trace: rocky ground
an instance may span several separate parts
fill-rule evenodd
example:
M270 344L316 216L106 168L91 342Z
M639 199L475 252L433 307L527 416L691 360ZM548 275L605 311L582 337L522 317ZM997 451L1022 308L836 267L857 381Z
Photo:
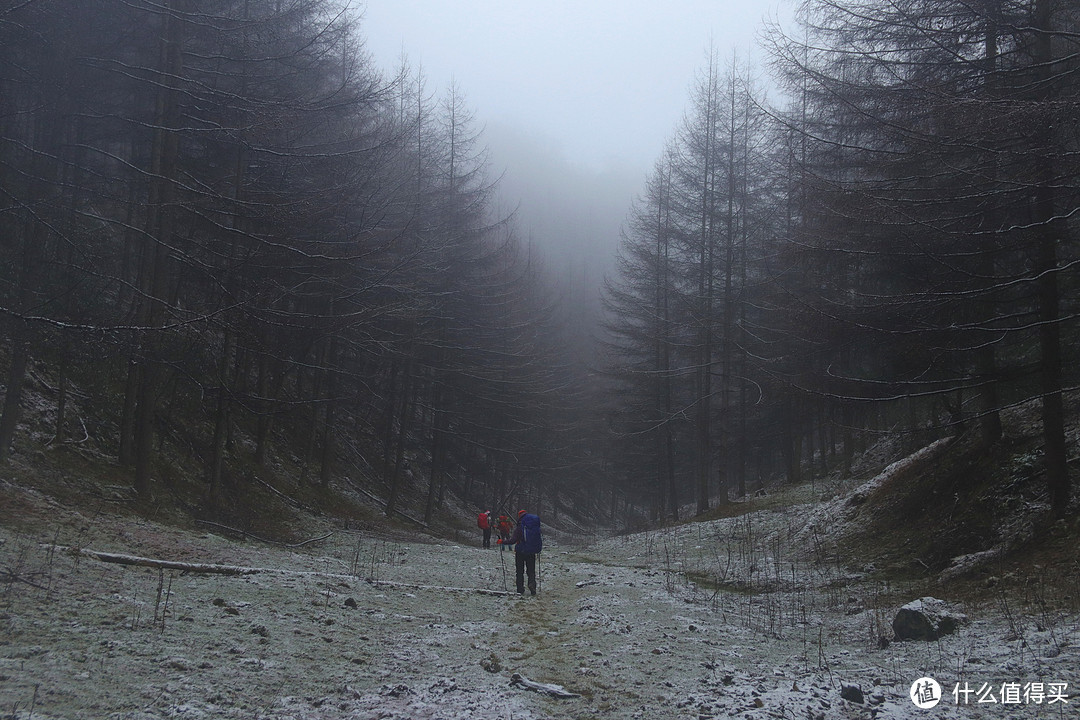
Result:
M422 537L390 539L312 519L309 544L290 548L124 517L99 508L92 513L72 510L32 490L4 483L5 521L0 527L0 718L49 720L183 718L343 719L602 718L1055 718L1078 717L1080 674L1080 616L1050 606L1021 606L991 590L952 610L966 615L957 632L931 641L892 641L891 621L900 607L926 591L876 580L871 568L850 568L828 551L830 532L843 525L844 503L803 505L797 497L775 509L651 532L588 541L549 530L540 563L540 592L536 598L513 594L512 556L494 549ZM913 683L926 676L939 682L943 699L934 710L921 710L909 696Z

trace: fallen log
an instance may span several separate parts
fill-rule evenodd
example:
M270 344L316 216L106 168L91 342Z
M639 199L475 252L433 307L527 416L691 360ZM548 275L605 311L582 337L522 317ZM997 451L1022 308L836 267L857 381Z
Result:
M319 571L250 567L177 561L98 551L82 548L56 546L56 549L88 556L103 562L175 570L183 572L231 575L249 575L261 573L331 578L353 581L358 579L357 575ZM430 590L444 592L459 592L508 597L514 594L506 591L481 588L469 588L413 584L369 578L363 578L368 584L378 587L400 588L414 590Z
M104 562L176 570L184 572L232 575L243 575L260 573L265 571L259 568L214 564L195 563L157 559L130 555L72 548L72 550Z
M105 552L66 546L47 546L76 555L85 555L104 562L128 565L177 570L182 572L230 575L277 574L304 577L332 578L348 581L359 580L358 575L310 570L298 570L282 568L250 567L176 561Z
M534 691L544 693L556 698L564 699L577 698L581 695L568 691L560 685L549 683L541 683L529 680L517 672L511 676L511 684L517 684Z

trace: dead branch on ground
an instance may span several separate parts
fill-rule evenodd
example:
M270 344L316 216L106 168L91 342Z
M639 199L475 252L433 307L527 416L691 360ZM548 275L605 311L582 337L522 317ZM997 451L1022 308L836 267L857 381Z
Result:
M42 590L48 591L49 589L24 577L16 573L9 569L0 569L0 581L10 583L17 582L21 582Z
M271 544L293 549L324 540L332 536L333 532L328 533L320 537L312 538L295 544L291 544L264 538L253 534L246 531L210 521L200 520L195 520L197 524L212 526L226 531L251 538L267 544Z

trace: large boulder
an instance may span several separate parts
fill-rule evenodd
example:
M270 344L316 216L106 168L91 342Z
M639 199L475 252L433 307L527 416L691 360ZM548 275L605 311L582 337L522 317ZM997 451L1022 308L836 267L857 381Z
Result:
M966 621L966 616L953 610L945 601L930 597L924 597L901 606L892 624L896 640L936 640L942 636L954 633L960 625Z

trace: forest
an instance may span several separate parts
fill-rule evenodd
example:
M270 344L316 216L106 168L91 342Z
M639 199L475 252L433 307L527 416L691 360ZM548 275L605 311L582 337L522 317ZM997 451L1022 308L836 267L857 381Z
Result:
M796 33L766 26L763 68L712 50L692 85L683 117L627 214L616 270L602 285L603 323L584 338L550 268L498 204L477 116L456 85L433 92L420 69L377 67L365 51L363 18L344 0L9 0L0 7L0 370L0 463L50 447L93 448L145 503L195 476L199 516L239 523L255 487L332 504L334 488L346 483L376 497L387 516L406 511L428 524L449 493L477 505L518 504L613 524L684 518L766 487L849 469L856 455L882 433L900 433L911 450L962 431L989 445L1001 439L1000 412L1032 400L1041 401L1041 476L1051 511L1062 515L1071 499L1065 398L1079 380L1080 6L1060 0L804 0ZM50 427L27 429L28 389L48 398Z

